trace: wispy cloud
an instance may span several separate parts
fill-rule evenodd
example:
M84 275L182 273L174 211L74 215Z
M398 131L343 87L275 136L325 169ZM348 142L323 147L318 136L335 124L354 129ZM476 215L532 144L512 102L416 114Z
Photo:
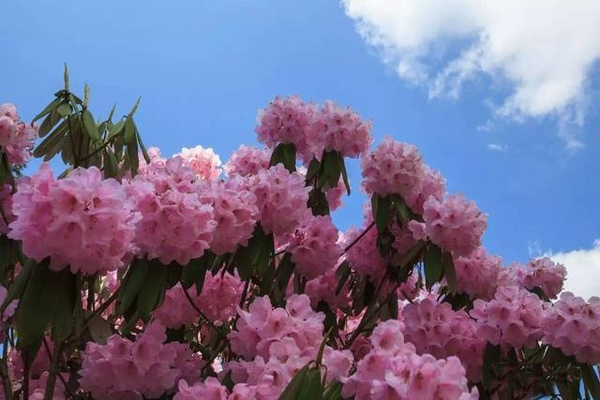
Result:
M487 145L488 149L493 151L500 152L505 152L509 149L508 145L500 143L491 143Z
M347 14L356 21L357 29L367 42L379 48L384 61L393 66L400 77L411 83L426 85L430 97L459 97L464 83L482 74L489 76L504 89L507 83L511 91L493 110L492 118L506 118L521 120L551 115L557 118L560 125L559 135L571 150L582 147L574 129L569 128L583 125L589 91L589 76L594 63L600 59L600 37L597 32L600 21L600 3L596 0L578 0L571 2L560 0L510 0L496 1L446 0L442 6L438 0L341 0Z

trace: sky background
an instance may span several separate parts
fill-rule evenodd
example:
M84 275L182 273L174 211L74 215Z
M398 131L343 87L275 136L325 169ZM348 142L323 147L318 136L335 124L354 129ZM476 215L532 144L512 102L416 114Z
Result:
M600 41L590 30L600 22L592 10L581 7L565 11L552 0L545 25L533 23L537 10L519 10L511 0L502 10L475 9L466 2L452 0L443 12L429 0L403 8L403 1L375 0L230 1L118 1L86 2L67 0L59 2L4 0L0 32L0 102L16 103L23 119L30 120L62 86L63 61L69 65L72 89L81 91L85 81L91 88L91 108L95 115L106 115L115 101L121 114L126 113L139 95L143 97L135 119L147 145L158 146L166 156L197 144L214 149L224 161L240 144L256 144L254 129L258 109L265 107L274 96L294 94L319 103L327 99L347 105L372 122L375 144L387 135L418 146L426 162L446 176L449 191L463 193L489 215L489 227L483 241L490 252L503 256L505 263L527 260L531 255L550 254L568 264L571 288L585 295L600 294L600 223L598 172L600 168L600 115L598 108ZM334 219L341 229L361 222L360 210L365 199L357 189ZM358 189L361 175L356 161L349 166L354 188ZM507 28L516 22L528 30Z

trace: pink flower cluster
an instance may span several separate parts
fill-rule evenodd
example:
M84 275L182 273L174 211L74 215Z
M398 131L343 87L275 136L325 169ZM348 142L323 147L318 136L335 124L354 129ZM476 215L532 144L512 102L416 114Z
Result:
M118 335L110 336L106 345L100 345L89 341L83 356L80 384L84 390L90 392L94 399L106 399L125 398L130 399L157 398L174 390L181 378L191 382L199 376L202 361L193 355L186 345L176 342L164 343L166 339L165 328L157 323L151 323L146 328L144 332L136 337L134 343Z
M236 175L246 176L251 175L256 175L261 170L269 168L269 165L271 153L269 149L260 149L256 147L242 145L234 152L224 166L224 170L229 176Z
M352 245L344 255L353 269L364 275L369 276L375 281L379 281L385 273L387 264L378 251L376 243L377 237L377 231L371 228L363 237L356 241L363 231L350 227L344 234L343 239L343 243L345 247Z
M293 232L294 230L306 216L309 211L307 207L308 195L310 188L305 186L304 178L298 172L290 173L281 163L266 170L262 170L255 176L251 178L250 186L256 197L260 215L260 223L265 232L280 235Z
M503 271L502 259L500 257L488 254L484 247L479 247L467 256L457 257L454 261L458 291L461 293L465 293L474 299L477 298L485 300L491 300L499 285Z
M285 388L296 372L310 362L315 360L319 346L323 339L323 321L325 317L322 313L315 313L310 306L310 301L306 295L292 295L288 298L286 308L272 308L268 296L256 298L247 312L240 310L236 329L229 334L232 352L244 357L240 360L227 363L224 372L231 371L232 380L236 383L232 395L242 396L237 398L255 398L276 399ZM353 360L349 350L341 351L325 347L323 360L328 372L328 381L337 380L349 373ZM202 384L200 389L205 390L206 384Z
M299 156L306 164L314 157L320 160L324 151L339 151L342 156L355 158L366 152L371 144L370 124L364 121L354 112L349 108L342 108L330 101L325 102L320 109L314 103L306 103L296 96L292 96L284 99L277 97L272 101L267 109L259 111L257 131L259 141L272 148L281 143L291 143L295 145Z
M363 180L362 184L365 191L370 195L374 193L384 197L391 194L398 194L404 198L406 198L414 193L419 191L424 169L421 155L419 151L415 146L405 143L397 142L387 136L383 142L378 145L376 149L372 151L361 159L361 163Z
M563 283L566 277L567 272L565 267L561 264L557 263L546 257L531 260L524 265L518 264L512 264L507 272L510 279L526 289L531 290L537 287L541 289L548 298L556 298L563 288Z
M220 174L220 170L221 162L220 157L216 154L212 148L204 148L198 145L198 146L191 148L182 148L181 152L175 155L184 159L187 164L201 179L208 180L216 180Z
M303 102L298 96L292 96L285 98L276 97L265 110L260 110L258 115L256 131L259 141L272 148L281 143L289 143L294 144L299 155L306 157L311 153L311 137L312 132L311 128L316 114L318 110L315 104ZM306 159L310 160L311 156Z
M475 300L474 307L469 314L475 319L478 326L476 332L478 337L486 340L494 345L499 345L505 349L512 347L518 349L525 347L533 347L542 336L543 318L545 310L542 301L535 295L516 286L503 286L498 288L493 299L489 302L479 299Z
M600 363L600 297L591 297L587 303L580 297L575 296L569 292L561 293L560 299L554 303L553 307L548 308L544 323L544 331L543 342L561 350L565 355L574 355L579 362L594 365Z
M63 179L55 180L48 164L42 164L39 173L31 178L29 185L22 185L13 197L13 212L16 218L10 225L9 237L22 241L23 250L26 255L38 261L50 256L50 269L59 270L69 266L72 273L80 271L89 275L99 272L103 273L123 266L123 259L134 251L133 243L138 215L134 210L134 204L129 200L123 187L113 179L103 180L101 171L94 167L87 169L76 169Z
M48 353L44 345L42 345L34 360L29 367L29 396L28 400L40 400L44 399L51 363ZM24 382L24 363L18 351L13 347L9 352L8 363L8 370L13 389L22 387ZM60 379L57 380L53 395L53 400L62 400L66 399L65 388ZM47 338L48 349L51 353L55 346ZM0 394L0 399L5 399L3 390ZM67 374L62 374L64 379L68 380Z
M418 302L408 304L403 308L402 313L405 325L404 334L406 341L414 344L419 354L430 354L437 358L443 358L451 356L457 356L467 371L467 375L472 382L478 382L481 378L481 373L483 365L483 355L486 342L475 335L476 325L464 310L454 311L449 303L440 303L430 298L426 298Z
M30 125L20 120L16 107L12 104L2 104L0 107L0 146L7 157L10 164L16 166L23 166L30 159L35 140L38 138L38 127L35 125Z
M295 265L295 273L302 275L309 279L313 279L324 274L335 267L342 251L339 241L339 233L329 216L311 216L305 219L299 228L291 236L287 250L291 254L291 258Z
M349 289L347 284L343 286L339 294L335 294L338 283L338 279L335 273L335 269L329 269L325 274L318 277L307 282L305 288L305 294L310 298L312 307L316 308L320 302L324 302L335 308L341 308L347 306L349 303Z
M220 325L230 320L236 313L236 308L241 300L244 284L238 277L227 273L213 275L207 271L201 293L197 293L195 286L188 289L188 293L197 308L216 325ZM155 318L168 328L178 328L182 325L190 325L198 322L201 317L196 310L190 303L180 283L167 291L164 302L153 314Z
M428 354L421 355L416 354L414 345L405 342L402 334L403 324L395 320L388 320L377 325L370 338L373 348L365 357L358 362L356 372L348 378L342 378L343 385L342 394L345 398L354 396L355 400L374 399L456 399L465 400L478 398L478 392L476 388L469 390L464 368L457 357L438 360Z
M210 250L217 255L234 252L238 245L246 246L253 233L259 215L256 203L256 196L249 189L248 179L238 176L231 176L229 180L212 182L200 191L201 202L212 205L214 213L214 219L217 224L210 242Z
M438 245L447 251L451 252L456 256L461 256L468 255L480 246L481 242L481 238L487 226L487 216L480 211L474 202L467 201L462 195L448 195L441 201L432 196L424 203L424 211L423 216L425 223L425 232L432 242Z
M214 211L211 205L202 202L198 194L200 184L196 182L196 173L187 166L182 158L174 157L163 163L152 163L141 173L134 178L128 186L128 192L135 200L137 209L142 217L137 227L136 242L139 248L139 255L152 259L158 258L162 263L167 264L175 261L182 265L186 265L192 259L200 257L209 246L217 223L214 219Z
M371 124L362 120L358 114L353 111L348 107L343 108L331 101L326 101L322 106L318 113L314 114L314 120L311 127L312 135L310 136L313 155L320 160L324 151L338 151L344 157L356 158L367 152L371 144Z

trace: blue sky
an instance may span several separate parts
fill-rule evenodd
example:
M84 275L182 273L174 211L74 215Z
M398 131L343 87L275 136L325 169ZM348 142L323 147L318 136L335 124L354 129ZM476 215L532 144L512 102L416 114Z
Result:
M258 108L265 107L273 96L294 94L319 102L328 99L350 106L371 122L376 143L385 135L419 146L427 163L445 174L450 192L462 192L489 215L489 227L484 240L490 252L504 256L506 262L528 259L532 245L541 251L568 252L577 249L591 249L598 233L600 186L597 179L600 168L600 117L596 106L600 75L593 70L586 78L587 105L584 123L561 126L560 115L549 113L521 118L499 117L493 111L512 91L511 81L484 73L464 83L459 95L431 98L427 85L399 76L393 63L382 61L382 49L372 46L357 32L356 23L338 1L313 0L293 1L176 1L118 1L86 2L66 0L58 2L6 0L3 5L4 23L0 24L0 72L4 80L0 88L0 101L17 104L24 119L29 119L46 104L61 85L63 61L70 66L72 88L82 88L85 81L91 86L91 106L95 113L107 113L115 100L124 114L139 95L143 98L136 118L146 144L159 146L165 154L172 154L184 146L212 147L225 159L242 143L255 144L254 125ZM357 189L344 210L335 217L341 228L360 221L361 196ZM440 65L453 58L462 39L456 39L434 58ZM561 129L567 129L583 146L573 151L560 136ZM361 175L356 162L350 167L355 189ZM505 151L490 150L489 144L501 144ZM481 129L487 122L491 129Z

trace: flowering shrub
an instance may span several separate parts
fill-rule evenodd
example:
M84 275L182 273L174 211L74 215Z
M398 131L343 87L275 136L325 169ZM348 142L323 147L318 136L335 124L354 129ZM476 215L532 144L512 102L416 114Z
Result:
M327 101L320 106L295 97L277 98L258 116L256 132L264 148L241 146L224 164L214 150L197 146L169 157L153 147L146 150L135 122L136 105L121 120L97 120L88 108L89 90L81 100L66 87L31 123L22 122L14 105L0 105L0 323L2 399L364 399L492 399L558 396L565 398L600 398L600 384L595 368L600 360L600 297L585 300L561 291L567 269L545 258L504 266L502 258L490 255L481 243L488 217L462 195L447 193L443 176L426 165L417 147L388 138L371 151L371 124L349 108ZM331 215L351 189L345 158L360 158L363 180L359 186L370 198L363 208L361 227L340 232ZM57 155L68 168L56 178L45 162L31 178L17 172L31 156L50 160Z

